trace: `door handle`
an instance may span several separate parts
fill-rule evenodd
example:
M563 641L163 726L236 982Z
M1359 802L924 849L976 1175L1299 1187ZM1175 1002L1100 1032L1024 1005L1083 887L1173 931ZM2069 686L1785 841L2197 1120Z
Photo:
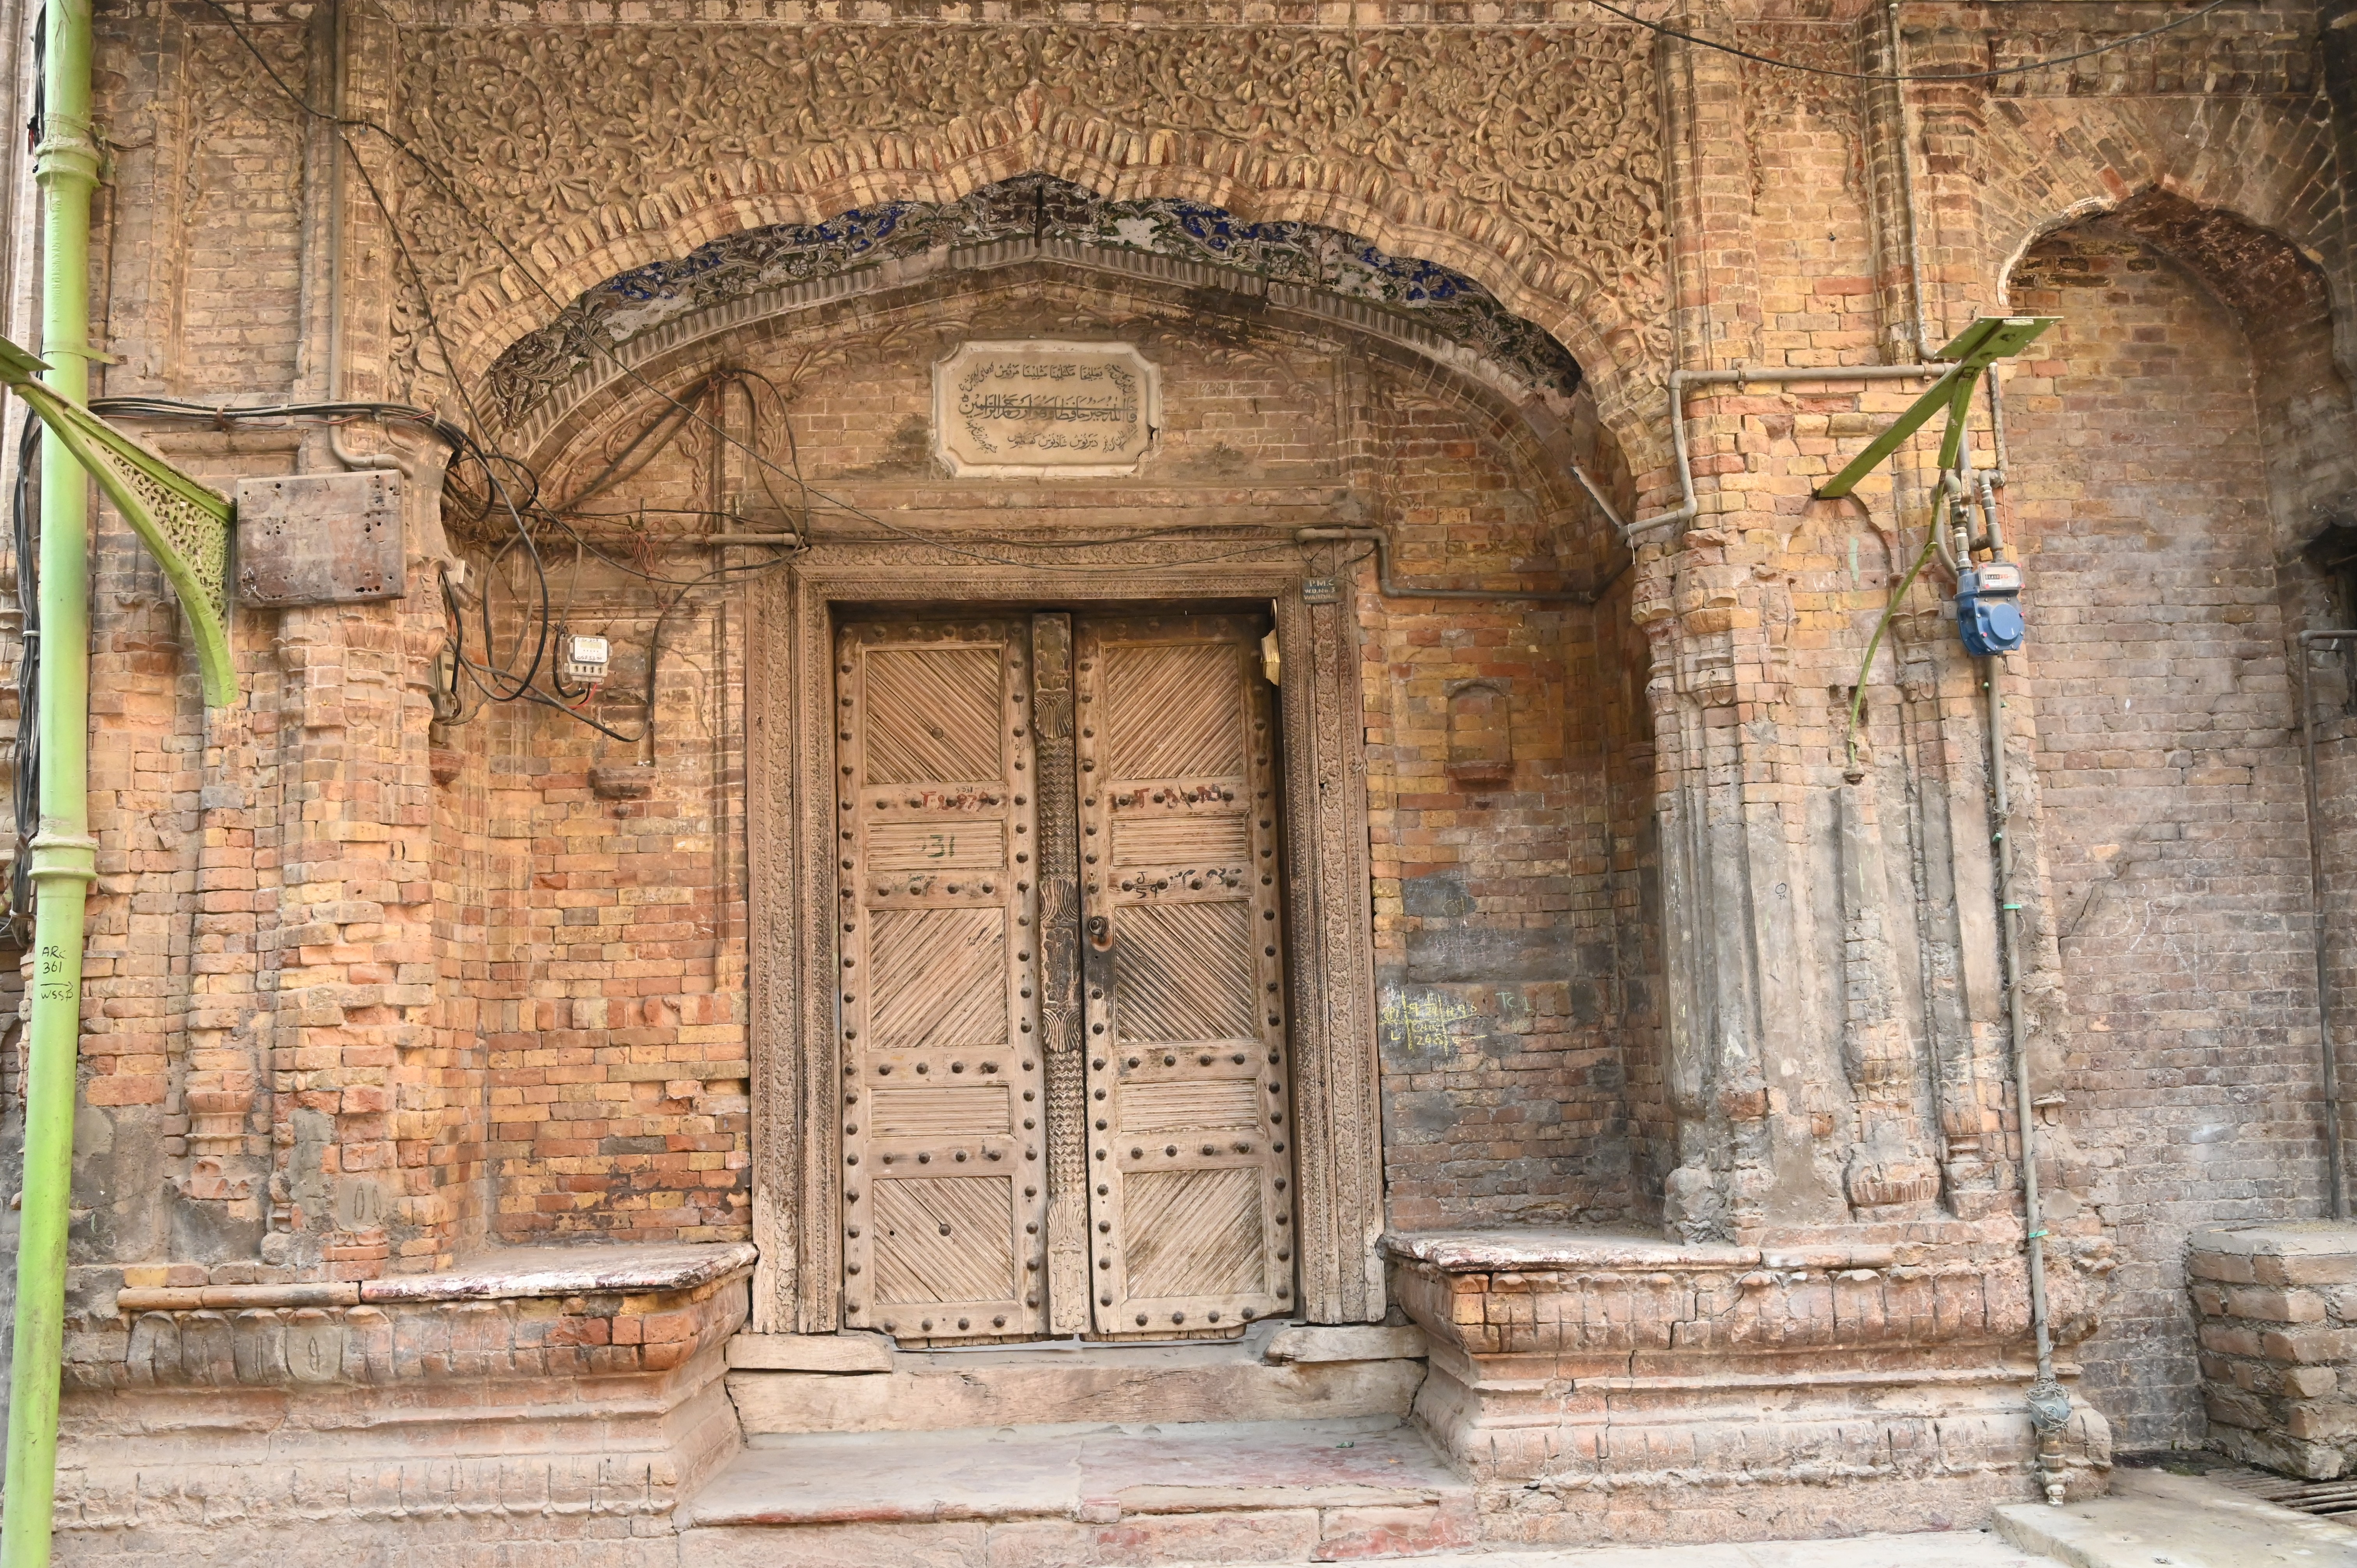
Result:
M1103 915L1096 915L1089 918L1086 923L1087 939L1092 948L1100 952L1109 950L1112 940L1109 920Z

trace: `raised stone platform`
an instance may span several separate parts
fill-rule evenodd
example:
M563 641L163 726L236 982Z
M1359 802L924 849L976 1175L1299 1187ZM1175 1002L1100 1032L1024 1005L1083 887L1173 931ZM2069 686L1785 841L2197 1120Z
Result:
M1928 1262L1925 1244L1835 1242L1783 1246L1683 1245L1642 1237L1529 1229L1388 1236L1392 1295L1428 1334L1431 1370L1415 1402L1418 1419L1478 1485L1485 1539L1493 1542L1586 1543L1764 1540L1978 1524L1996 1503L2038 1498L2034 1437L2022 1396L2031 1378L2026 1294L2018 1260ZM2066 1433L2072 1495L2100 1493L2109 1461L2109 1433L2099 1414L2082 1406ZM2078 1323L2065 1280L2060 1322Z
M1411 1555L1472 1544L1478 1533L1473 1491L1417 1433L1395 1419L1286 1423L1064 1424L1013 1430L810 1434L759 1438L680 1512L682 1560L717 1568L740 1563L766 1568L858 1568L915 1563L932 1568L1074 1568L1103 1563L1292 1563Z
M651 1529L668 1532L670 1509L738 1449L739 1430L722 1387L725 1344L746 1319L752 1247L726 1245L500 1250L443 1273L377 1281L178 1283L164 1269L81 1281L70 1328L61 1425L58 1550L60 1561L184 1554L199 1535L209 1552L269 1564L341 1563L338 1541L354 1529L495 1554L499 1541L628 1540Z
M556 1548L577 1568L757 1563L766 1568L1136 1568L1214 1561L1288 1563L1609 1542L1759 1541L1980 1525L1996 1503L2036 1497L2020 1283L2006 1258L1928 1264L1929 1242L1689 1247L1638 1237L1527 1230L1392 1236L1392 1294L1420 1326L1257 1325L1232 1341L900 1351L879 1335L744 1336L749 1247L549 1250L500 1254L442 1275L387 1282L117 1280L78 1296L67 1404L60 1561L182 1560L194 1540L217 1557L333 1568L351 1531L470 1568ZM2082 1412L2070 1434L2074 1489L2099 1487L2109 1449L2100 1417Z
M2234 1457L2311 1479L2332 1479L2357 1470L2357 1222L2316 1220L2196 1232L2188 1239L2187 1269L2200 1345L2199 1359L2212 1447Z

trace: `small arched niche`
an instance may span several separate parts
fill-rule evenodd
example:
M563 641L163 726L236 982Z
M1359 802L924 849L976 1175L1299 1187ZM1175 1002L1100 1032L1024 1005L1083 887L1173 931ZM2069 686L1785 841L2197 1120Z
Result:
M1448 687L1447 778L1459 792L1484 795L1508 788L1512 781L1515 761L1511 681L1484 678L1455 682Z

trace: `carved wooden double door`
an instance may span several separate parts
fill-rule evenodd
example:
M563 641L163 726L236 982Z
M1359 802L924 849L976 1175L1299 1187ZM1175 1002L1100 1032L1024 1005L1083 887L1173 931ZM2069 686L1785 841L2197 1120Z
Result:
M845 1322L909 1341L1218 1334L1292 1308L1293 1246L1274 713L1258 647L1265 626L1249 617L1036 615L849 623L838 635L837 677Z

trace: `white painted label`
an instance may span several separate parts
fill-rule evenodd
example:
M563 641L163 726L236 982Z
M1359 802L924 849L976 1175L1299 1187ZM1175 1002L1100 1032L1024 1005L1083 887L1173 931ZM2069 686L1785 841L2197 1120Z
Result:
M969 342L935 365L935 453L960 477L1109 477L1133 474L1153 446L1159 422L1158 371L1131 345L1048 341Z

